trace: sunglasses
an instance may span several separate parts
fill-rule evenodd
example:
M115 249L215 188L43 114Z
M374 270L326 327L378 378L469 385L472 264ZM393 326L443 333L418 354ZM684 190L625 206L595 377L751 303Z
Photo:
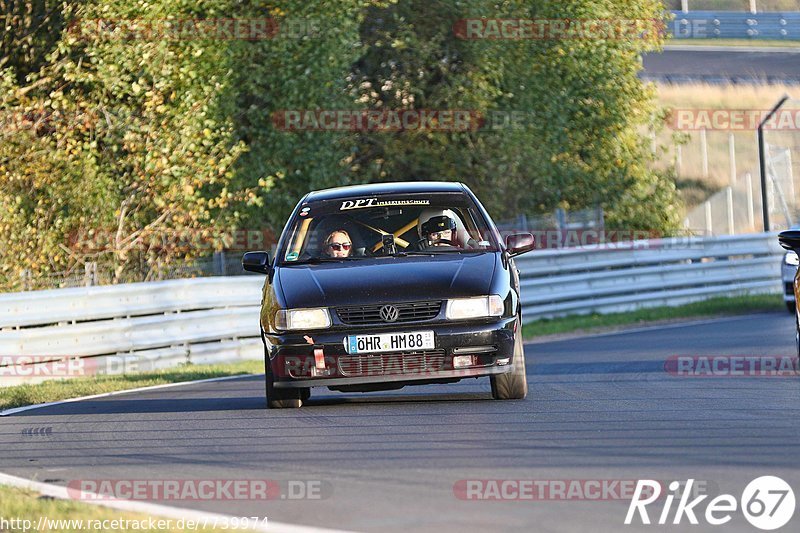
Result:
M338 251L343 250L348 251L351 249L352 243L339 243L333 242L335 243L329 243L327 246L336 251Z

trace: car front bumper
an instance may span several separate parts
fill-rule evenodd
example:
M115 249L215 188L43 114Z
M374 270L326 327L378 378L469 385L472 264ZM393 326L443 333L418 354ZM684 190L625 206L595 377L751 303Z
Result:
M265 339L274 388L300 388L322 386L333 387L404 382L418 384L454 381L511 372L515 333L516 317L508 317L493 322L473 323L443 322L407 324L386 327L337 329L323 332L280 334L266 334ZM344 338L349 335L416 331L433 330L435 335L435 348L430 350L351 355L345 350ZM474 355L474 365L458 368L453 367L453 356Z

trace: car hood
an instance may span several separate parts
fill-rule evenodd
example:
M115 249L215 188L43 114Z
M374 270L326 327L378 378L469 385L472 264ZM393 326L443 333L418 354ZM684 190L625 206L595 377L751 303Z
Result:
M482 295L488 294L499 257L498 253L488 252L476 255L446 254L434 256L420 256L359 260L350 262L284 267L278 269L276 277L288 308L370 304L395 301L420 301Z

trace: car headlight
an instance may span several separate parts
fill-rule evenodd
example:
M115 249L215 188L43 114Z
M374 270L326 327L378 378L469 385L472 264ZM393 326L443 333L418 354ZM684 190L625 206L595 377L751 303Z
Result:
M797 253L793 251L790 251L785 254L784 259L784 263L788 265L796 266L800 266L800 260L798 257Z
M324 329L331 326L331 319L330 314L327 308L312 308L308 309L287 309L277 311L275 318L275 324L276 328L286 331L293 330L301 330Z
M479 318L498 317L503 315L504 309L504 304L502 299L497 295L492 295L480 297L455 299L448 300L446 310L446 319L455 320L473 318Z

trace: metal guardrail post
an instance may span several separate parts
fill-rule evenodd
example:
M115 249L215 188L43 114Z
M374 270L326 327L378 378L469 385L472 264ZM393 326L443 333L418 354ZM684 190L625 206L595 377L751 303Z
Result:
M770 225L769 206L767 190L766 145L764 135L764 127L768 121L772 118L789 98L789 95L784 95L765 118L760 122L757 132L758 138L760 175L761 179L762 201L762 214L765 233L770 231Z

